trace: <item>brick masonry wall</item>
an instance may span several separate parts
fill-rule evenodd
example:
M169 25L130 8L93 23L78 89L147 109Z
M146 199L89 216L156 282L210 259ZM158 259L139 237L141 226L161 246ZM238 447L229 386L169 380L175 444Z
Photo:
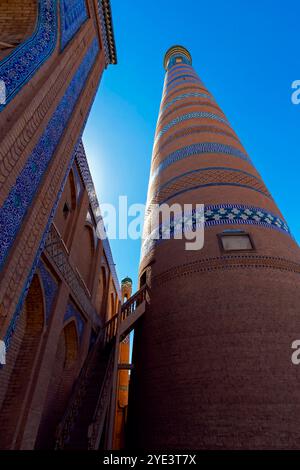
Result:
M37 0L2 0L0 4L0 42L10 44L15 46L17 45L31 35L35 28L37 17ZM0 44L0 60L12 50L11 48L5 48L5 46Z

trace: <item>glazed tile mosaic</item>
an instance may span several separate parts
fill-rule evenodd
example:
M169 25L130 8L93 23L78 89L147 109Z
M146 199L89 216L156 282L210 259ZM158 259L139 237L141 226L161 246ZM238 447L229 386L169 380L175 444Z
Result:
M47 322L50 316L52 309L53 304L57 293L58 285L56 281L44 264L41 260L38 264L38 269L40 273L42 281L45 299L46 315L46 322Z
M99 48L97 39L95 38L81 63L58 106L50 120L43 134L19 175L0 211L0 266L2 266L12 245L16 235L21 225L26 212L32 201L36 193L37 189L68 122L78 97L84 86L86 80L94 62Z
M217 154L215 153L236 157L248 162L251 163L250 159L244 152L229 145L222 144L218 143L208 142L200 142L202 143L194 144L181 148L173 152L166 157L151 174L150 183L156 178L158 174L172 164L185 158L189 157L193 155L210 154Z
M0 62L0 80L4 81L6 88L6 103L0 106L0 111L8 104L19 91L31 78L34 74L52 53L55 47L57 39L57 0L38 0L38 16L37 25L35 30L31 37L30 37L14 49L5 59Z
M71 318L74 318L76 321L78 331L79 335L79 339L81 340L84 329L84 325L85 323L82 317L82 316L77 309L72 303L68 303L66 311L64 317L64 323Z
M86 0L60 0L60 7L61 29L61 49L63 49L73 37L79 29L83 23L87 20L88 16L86 4Z
M211 205L205 206L204 215L204 226L207 227L224 224L225 225L235 224L240 225L255 225L264 228L274 229L291 236L291 233L285 221L273 213L261 208L250 206L234 204L223 204L219 205ZM199 223L195 224L196 216L195 210L183 215L184 217L178 217L167 226L160 226L154 229L148 237L143 241L141 253L141 259L147 255L150 251L154 249L156 245L164 241L164 236L170 234L169 239L174 237L175 234L186 232L189 230L193 230L202 223L201 217Z

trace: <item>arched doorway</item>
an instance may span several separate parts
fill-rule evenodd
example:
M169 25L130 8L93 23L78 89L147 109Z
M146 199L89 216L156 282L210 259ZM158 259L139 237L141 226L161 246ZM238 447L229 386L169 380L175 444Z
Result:
M36 273L33 278L18 321L7 356L7 363L1 376L0 389L1 387L0 420L1 424L0 441L0 448L5 449L11 448L12 446L17 425L21 417L23 405L34 369L35 362L39 348L44 325L44 305L43 292L39 278Z
M72 388L77 372L77 361L79 349L77 329L75 321L72 318L64 327L60 335L59 339L52 371L43 413L38 433L36 444L36 449L51 449L54 447L56 430L58 425L63 417L65 411L71 394Z

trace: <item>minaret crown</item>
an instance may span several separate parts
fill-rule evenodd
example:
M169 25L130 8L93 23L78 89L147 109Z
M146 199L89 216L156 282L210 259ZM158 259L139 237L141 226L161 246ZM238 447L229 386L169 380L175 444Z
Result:
M178 45L175 45L170 48L167 51L164 58L164 66L165 70L167 70L171 67L177 63L185 63L189 65L192 65L192 58L188 50L182 46Z

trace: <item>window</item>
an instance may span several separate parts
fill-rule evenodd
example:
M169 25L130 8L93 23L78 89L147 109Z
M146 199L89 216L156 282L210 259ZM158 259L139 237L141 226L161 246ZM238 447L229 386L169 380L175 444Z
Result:
M70 208L68 202L65 202L64 206L63 207L63 214L66 219L70 211Z
M182 63L182 59L180 58L176 58L175 62L178 63Z
M247 233L243 231L239 230L229 230L225 231L218 235L219 240L222 251L226 252L239 251L254 251L254 245L251 236Z

